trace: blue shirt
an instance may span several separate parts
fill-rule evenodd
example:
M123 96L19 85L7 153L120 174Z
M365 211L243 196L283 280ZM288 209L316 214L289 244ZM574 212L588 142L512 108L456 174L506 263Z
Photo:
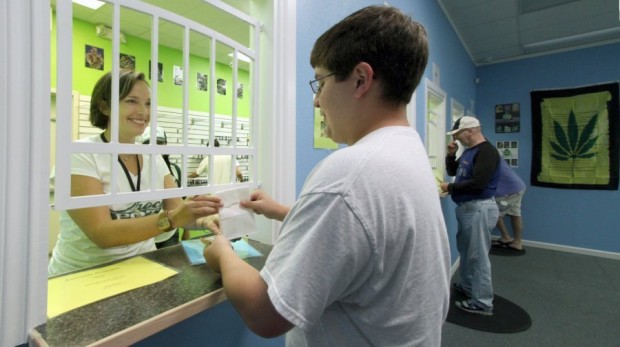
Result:
M521 191L525 190L526 186L522 179L518 176L514 170L507 164L505 160L501 160L499 171L500 171L499 181L495 193L494 197L501 197L510 195L515 194Z
M450 184L449 189L453 201L459 203L474 200L485 199L493 197L498 184L500 171L499 167L501 159L495 147L487 141L485 141L477 145L466 149L456 162L455 156L446 156L446 166L449 175L456 176L454 183Z

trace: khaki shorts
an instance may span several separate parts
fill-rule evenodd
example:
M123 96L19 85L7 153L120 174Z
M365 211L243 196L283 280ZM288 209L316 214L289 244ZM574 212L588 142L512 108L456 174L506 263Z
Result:
M506 196L500 197L495 197L496 202L499 209L499 214L501 218L506 215L517 216L521 216L521 203L525 190L524 190L517 193Z

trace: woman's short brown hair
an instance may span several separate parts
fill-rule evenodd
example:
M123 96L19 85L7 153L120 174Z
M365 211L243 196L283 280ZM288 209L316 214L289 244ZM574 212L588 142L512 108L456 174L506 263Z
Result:
M107 72L99 79L95 85L91 96L90 113L90 121L93 126L106 130L109 124L109 115L104 114L103 110L111 110L112 78L112 72ZM130 93L137 81L145 81L145 75L142 73L127 69L121 69L119 72L119 101L122 100Z

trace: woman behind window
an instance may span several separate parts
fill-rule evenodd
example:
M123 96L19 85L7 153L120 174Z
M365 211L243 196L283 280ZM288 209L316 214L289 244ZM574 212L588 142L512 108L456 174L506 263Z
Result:
M186 199L174 198L126 203L62 211L60 215L60 232L48 266L48 274L52 276L155 250L154 236L173 231L177 227L191 228L198 218L218 213L221 204L220 199L214 196L201 195ZM71 196L82 196L107 194L113 189L117 192L128 192L152 189L175 188L176 184L162 157L136 154L120 154L112 161L109 154L93 153L78 153L71 156ZM136 138L143 134L150 121L150 89L143 73L121 69L119 76L118 138L120 143L136 143ZM79 140L83 142L108 142L111 137L110 121L112 93L112 76L109 71L96 83L92 93L90 112L90 124L103 130L100 134ZM110 188L111 165L116 165L119 173L116 180L116 187ZM152 182L149 170L151 157L156 161L156 181Z

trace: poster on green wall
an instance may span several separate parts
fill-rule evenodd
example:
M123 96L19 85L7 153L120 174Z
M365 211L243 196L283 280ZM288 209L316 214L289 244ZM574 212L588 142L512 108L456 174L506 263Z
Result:
M239 83L237 89L237 98L242 99L243 99L243 93L244 85L241 83Z
M85 65L87 68L91 68L99 70L104 70L104 49L100 48L89 45L85 45Z
M217 93L221 95L226 95L226 80L221 78L218 78L217 81Z
M120 64L120 68L125 69L135 70L135 66L136 60L135 56L122 53L120 53L119 60Z
M174 85L181 86L183 85L183 68L179 66L174 65L173 68L173 79Z
M157 64L158 68L158 80L159 82L163 82L164 80L163 76L164 76L163 70L163 66L162 62ZM149 78L152 82L151 71L151 62L149 59Z
M198 72L197 75L196 86L198 90L203 91L207 91L208 89L208 75Z
M314 108L314 148L319 149L338 149L338 144L336 143L326 136L326 125L324 119L320 113L320 108Z

